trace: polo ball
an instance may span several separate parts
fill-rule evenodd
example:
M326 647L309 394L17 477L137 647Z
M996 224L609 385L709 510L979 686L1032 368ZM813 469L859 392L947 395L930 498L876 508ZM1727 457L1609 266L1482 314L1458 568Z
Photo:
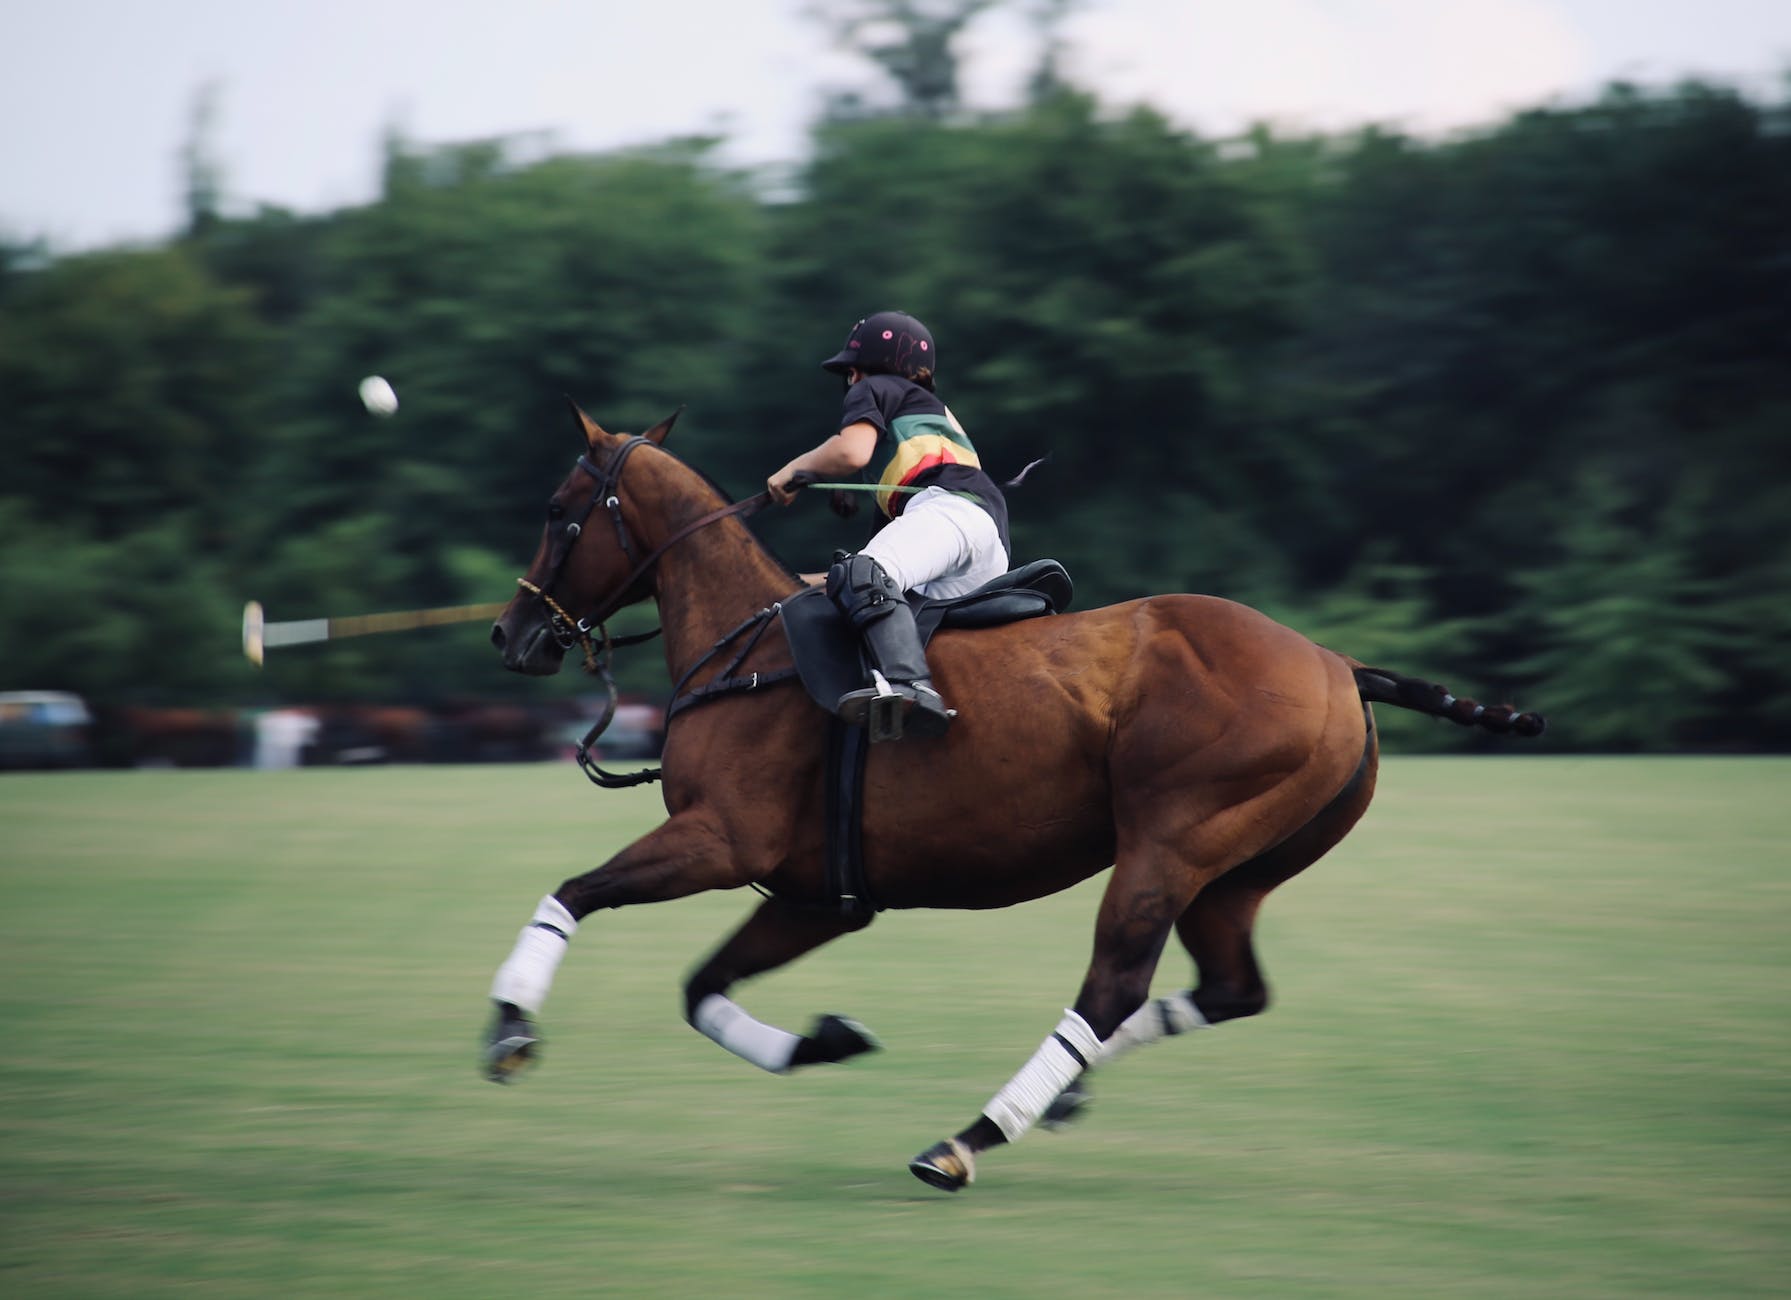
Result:
M398 410L399 401L394 389L385 378L375 375L362 379L358 390L361 401L370 413L382 417L389 417Z

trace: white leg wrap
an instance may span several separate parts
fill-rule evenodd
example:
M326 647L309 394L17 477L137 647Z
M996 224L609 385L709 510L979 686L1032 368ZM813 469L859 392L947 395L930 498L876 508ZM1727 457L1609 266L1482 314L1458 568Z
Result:
M529 925L524 927L510 956L499 969L493 983L490 996L495 1001L511 1003L531 1013L538 1013L545 1000L558 966L579 923L551 894L540 902Z
M801 1041L800 1036L758 1021L733 1001L721 994L710 994L699 1003L692 1018L693 1026L728 1051L769 1072L779 1074L787 1071L796 1048Z
M1166 997L1149 1000L1128 1018L1101 1047L1098 1060L1091 1061L1091 1065L1106 1065L1135 1048L1197 1028L1207 1027L1208 1023L1187 992L1183 991Z
M1033 1056L984 1109L983 1114L997 1125L1009 1142L1016 1141L1038 1120L1050 1103L1100 1055L1101 1042L1085 1021L1075 1012L1067 1009L1063 1020Z

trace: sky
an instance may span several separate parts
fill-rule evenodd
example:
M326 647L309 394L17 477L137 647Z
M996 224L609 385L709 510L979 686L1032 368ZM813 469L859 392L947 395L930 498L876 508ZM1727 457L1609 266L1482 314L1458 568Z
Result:
M0 123L0 239L46 239L55 251L165 239L181 220L181 152L202 87L215 87L214 150L222 164L228 211L268 204L309 213L368 201L375 196L381 138L392 128L423 145L540 131L555 151L608 150L694 133L724 135L728 161L751 166L796 162L827 90L882 91L875 69L832 46L802 0L1 0ZM1325 130L1383 121L1430 135L1471 128L1526 105L1581 102L1614 78L1658 86L1692 75L1737 85L1763 98L1781 96L1791 64L1791 0L1085 0L1064 30L1068 79L1116 106L1148 102L1191 130L1220 137L1258 121ZM961 38L966 98L974 108L1012 105L1039 52L1016 2L983 15Z

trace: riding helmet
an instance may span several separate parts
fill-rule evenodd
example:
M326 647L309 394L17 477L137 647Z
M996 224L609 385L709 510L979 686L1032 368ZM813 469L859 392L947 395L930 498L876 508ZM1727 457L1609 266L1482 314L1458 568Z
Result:
M931 333L921 321L905 313L889 311L876 313L858 321L852 328L842 349L822 363L822 368L833 373L843 375L853 366L867 373L891 373L929 385L937 370L936 349Z

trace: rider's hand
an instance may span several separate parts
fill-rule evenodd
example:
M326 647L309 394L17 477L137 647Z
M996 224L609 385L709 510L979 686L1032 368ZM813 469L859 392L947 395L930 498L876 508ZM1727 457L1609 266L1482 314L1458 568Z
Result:
M801 461L791 461L767 479L767 491L777 504L786 506L792 503L804 488L817 478L812 470L797 469Z

